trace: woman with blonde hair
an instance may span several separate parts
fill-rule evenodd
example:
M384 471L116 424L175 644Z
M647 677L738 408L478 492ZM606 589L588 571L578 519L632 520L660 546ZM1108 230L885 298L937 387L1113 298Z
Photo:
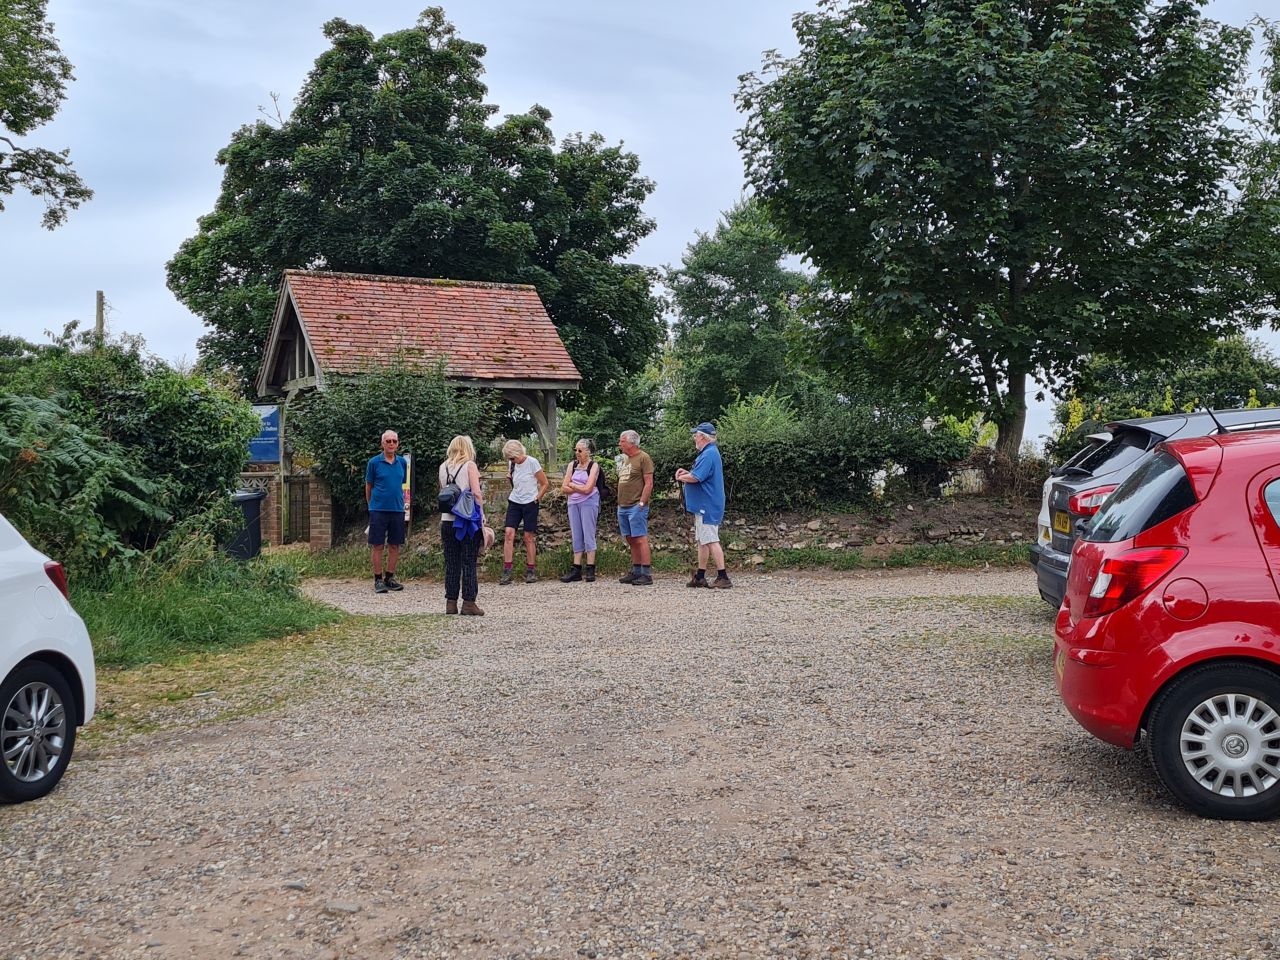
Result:
M528 453L522 443L513 439L504 444L502 452L508 463L508 477L511 484L504 527L503 572L498 584L505 585L512 583L516 532L522 527L526 562L525 583L536 582L536 538L538 530L539 503L549 489L548 480L540 462Z
M485 612L476 605L478 590L477 557L483 537L483 495L473 442L467 435L457 435L449 444L446 458L439 466L442 545L445 559L445 593L447 614L482 616ZM443 509L447 501L457 502L469 493L474 502L479 523L460 517L455 511ZM460 612L458 605L459 591L463 600Z
M573 460L566 468L561 490L568 495L567 504L573 547L573 563L571 571L559 578L562 583L583 581L585 560L585 582L594 582L596 567L596 532L600 506L600 492L598 486L600 468L592 458L596 448L592 440L584 438L576 441Z

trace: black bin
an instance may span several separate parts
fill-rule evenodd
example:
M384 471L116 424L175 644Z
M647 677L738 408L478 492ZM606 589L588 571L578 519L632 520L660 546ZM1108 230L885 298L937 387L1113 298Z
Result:
M228 555L243 560L253 559L260 554L262 541L261 528L261 514L262 502L266 496L266 491L261 489L245 489L235 491L231 499L240 507L244 521L244 526L225 548Z

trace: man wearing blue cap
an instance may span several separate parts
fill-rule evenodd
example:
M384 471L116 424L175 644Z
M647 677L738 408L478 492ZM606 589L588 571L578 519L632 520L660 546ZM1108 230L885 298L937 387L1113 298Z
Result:
M674 478L684 485L684 499L686 510L694 516L694 530L698 548L698 566L687 586L726 589L732 586L727 574L718 532L724 516L725 498L722 461L716 442L716 428L711 422L702 422L691 431L698 454L690 469L679 469ZM716 564L717 574L714 582L708 582L706 576L708 557Z

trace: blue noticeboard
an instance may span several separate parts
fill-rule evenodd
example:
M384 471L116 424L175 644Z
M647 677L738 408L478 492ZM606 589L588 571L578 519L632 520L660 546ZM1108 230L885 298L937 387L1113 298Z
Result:
M254 412L262 419L262 430L249 444L250 463L280 463L280 406L275 404L253 405Z

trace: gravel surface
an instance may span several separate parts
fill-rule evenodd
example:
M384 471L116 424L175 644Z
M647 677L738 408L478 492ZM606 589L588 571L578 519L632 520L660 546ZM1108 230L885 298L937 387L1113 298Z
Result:
M288 701L257 715L210 721L197 708L77 760L56 794L36 804L0 809L0 957L360 957L1270 957L1279 946L1280 859L1276 824L1208 823L1183 814L1159 790L1144 758L1093 741L1062 711L1052 686L1050 613L1035 596L1029 569L955 574L741 576L732 591L691 591L669 576L652 588L550 583L481 588L485 618L401 615L441 610L439 584L410 584L402 595L374 596L368 583L310 583L314 595L358 613L344 657L313 647L310 660L274 662Z

